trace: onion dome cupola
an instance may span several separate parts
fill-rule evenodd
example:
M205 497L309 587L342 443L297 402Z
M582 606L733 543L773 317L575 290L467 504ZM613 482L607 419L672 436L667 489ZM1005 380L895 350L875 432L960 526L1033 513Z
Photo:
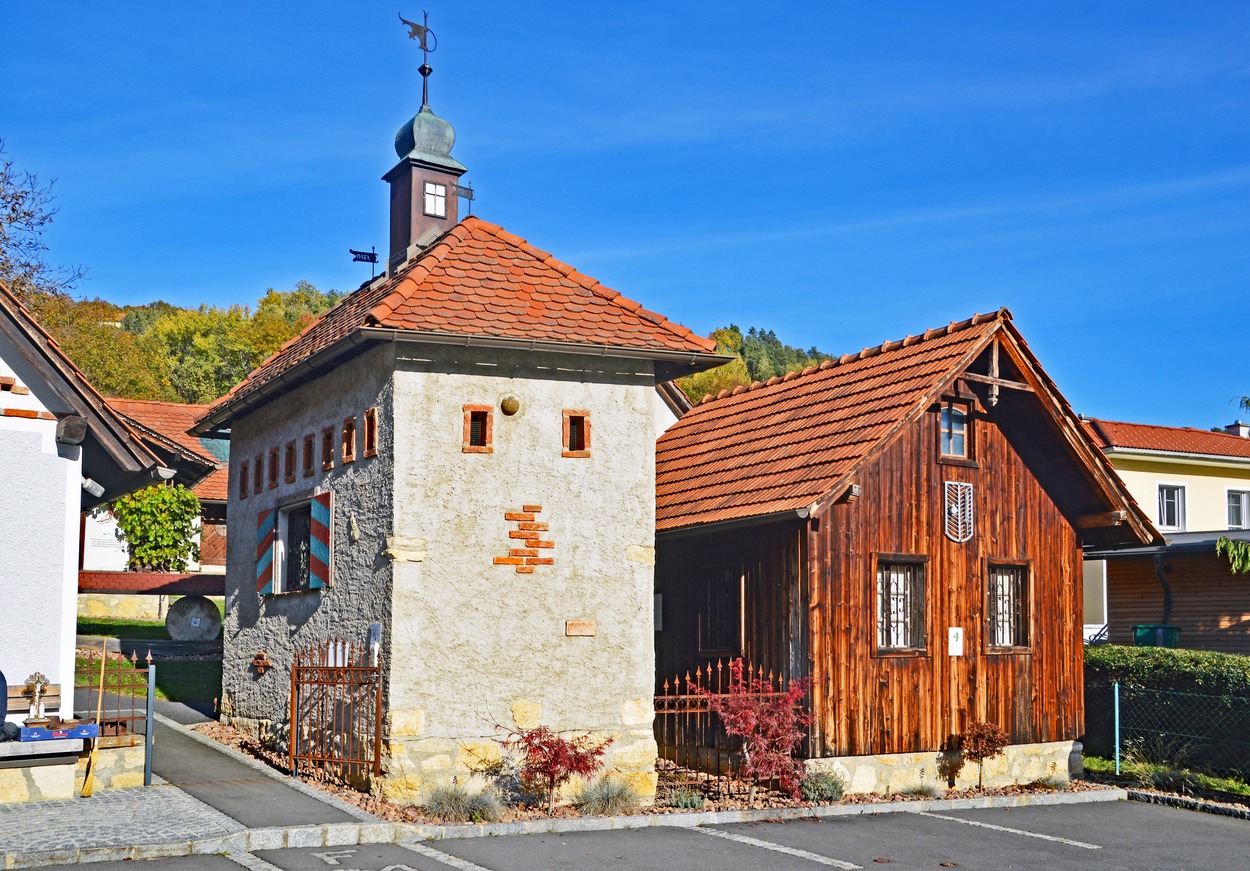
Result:
M382 178L390 184L390 240L388 268L391 272L458 223L459 190L458 180L468 169L450 154L455 142L455 131L450 123L433 112L429 105L429 79L432 69L426 61L418 69L422 77L422 104L417 114L400 128L395 137L395 149L400 161ZM427 57L434 39L427 27L404 20L413 39L419 39Z

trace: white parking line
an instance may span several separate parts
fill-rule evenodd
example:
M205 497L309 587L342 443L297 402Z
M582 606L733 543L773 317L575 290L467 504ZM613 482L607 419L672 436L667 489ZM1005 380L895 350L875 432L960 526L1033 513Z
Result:
M463 871L490 871L490 870L466 860L428 847L423 844L407 842L399 844L399 846L427 857L441 863Z
M228 853L226 857L250 871L283 871L280 868L250 853Z
M951 821L998 831L1046 840L1091 850L1102 849L1099 845L1023 830L967 819L928 812L919 812L919 815Z
M704 827L696 827L689 830L780 853L808 860L821 864L851 871L862 871L862 866L834 859L818 854L746 836Z

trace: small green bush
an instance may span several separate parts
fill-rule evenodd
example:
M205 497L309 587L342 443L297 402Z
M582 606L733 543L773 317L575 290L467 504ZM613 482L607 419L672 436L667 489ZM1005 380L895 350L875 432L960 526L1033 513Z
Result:
M924 783L901 790L902 795L917 797L934 798L938 795L937 789L932 784Z
M432 787L421 807L432 816L447 822L493 822L501 818L502 806L498 797L490 789L474 792L461 785L453 784Z
M636 811L640 804L640 797L630 781L618 777L604 776L592 782L584 783L575 793L571 802L583 815L610 816Z
M685 788L679 788L671 791L667 799L667 804L672 807L684 809L698 809L703 807L704 803L704 796L696 790Z
M808 774L802 781L800 787L802 796L805 801L816 803L832 803L840 800L845 793L845 782L843 778L836 774L825 772L814 772Z

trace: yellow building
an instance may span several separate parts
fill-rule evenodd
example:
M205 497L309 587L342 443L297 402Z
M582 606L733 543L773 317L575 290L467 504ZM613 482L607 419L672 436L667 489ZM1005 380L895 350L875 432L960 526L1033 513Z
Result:
M1139 505L1150 514L1173 548L1214 549L1214 540L1229 530L1250 530L1250 424L1235 421L1222 432L1111 421L1089 418L1083 421ZM1106 634L1121 608L1109 607L1107 560L1086 560L1084 572L1084 623L1087 638ZM1128 633L1132 627L1112 625L1113 640L1122 640L1120 633ZM1144 622L1170 622L1159 617Z

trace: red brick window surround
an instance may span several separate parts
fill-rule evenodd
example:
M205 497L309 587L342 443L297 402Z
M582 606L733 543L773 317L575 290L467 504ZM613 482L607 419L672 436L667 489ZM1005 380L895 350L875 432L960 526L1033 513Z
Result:
M363 456L367 458L377 456L378 431L377 408L373 407L366 410L364 414L363 425Z
M296 443L294 439L285 444L283 454L283 464L284 482L289 483L296 481Z
M248 461L245 460L240 463L240 471L238 481L238 498L242 500L247 498L249 494L249 482L250 466Z
M253 467L253 483L252 492L258 494L264 490L264 460L263 455L257 455L254 460Z
M562 457L582 458L590 457L591 433L590 411L575 409L564 409L563 414L562 441L563 448Z
M314 435L310 433L303 436L302 449L302 468L304 477L309 477L313 475L315 470L314 463Z
M277 487L279 482L279 449L275 447L270 449L268 463L268 487L272 489Z
M493 406L477 404L464 404L463 409L464 414L462 452L469 453L493 453Z
M321 467L324 472L333 469L334 465L334 427L327 427L322 430L321 439L321 457L322 463Z
M342 427L342 448L341 455L343 464L351 463L356 460L356 417L352 416L344 419Z

